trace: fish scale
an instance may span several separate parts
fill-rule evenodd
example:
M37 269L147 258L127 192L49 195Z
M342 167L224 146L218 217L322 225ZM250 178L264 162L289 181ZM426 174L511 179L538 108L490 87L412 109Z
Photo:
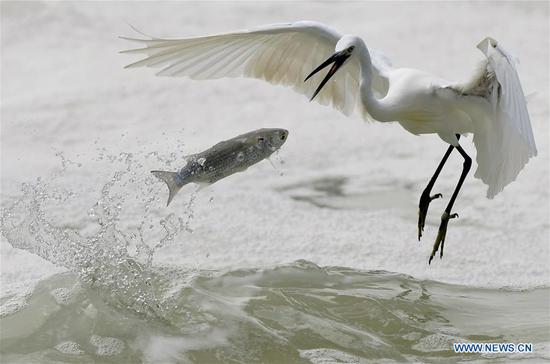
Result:
M186 184L195 183L209 185L235 173L244 171L249 167L267 158L284 144L289 133L286 129L265 128L252 131L218 143L211 148L187 158L188 162L179 172L161 171L151 171L154 175L166 183L169 190L168 206L178 191Z

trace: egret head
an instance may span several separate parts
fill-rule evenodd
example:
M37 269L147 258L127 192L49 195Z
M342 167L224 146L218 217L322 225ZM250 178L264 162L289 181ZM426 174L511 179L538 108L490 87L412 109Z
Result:
M310 100L313 100L332 76L351 58L355 50L359 45L359 38L352 36L343 36L338 42L335 47L335 53L331 56L308 75L303 82L305 82L315 74L329 65L333 64L329 71L316 90Z

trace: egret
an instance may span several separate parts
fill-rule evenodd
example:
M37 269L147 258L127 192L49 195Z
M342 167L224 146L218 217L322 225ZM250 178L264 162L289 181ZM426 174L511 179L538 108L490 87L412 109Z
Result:
M186 76L193 79L214 79L224 77L248 77L262 79L270 83L288 86L322 104L330 105L346 115L359 114L363 119L381 122L397 122L409 132L416 135L435 133L449 145L442 159L420 197L418 223L418 240L422 235L429 204L442 194L431 194L433 186L450 154L455 148L464 159L461 175L441 218L437 236L428 262L439 252L442 259L448 221L459 216L452 209L459 192L471 166L472 160L459 143L460 136L471 133L476 151L477 170L474 175L488 186L487 197L491 199L513 181L531 157L536 156L537 152L524 96L513 58L493 38L485 38L477 46L486 57L468 82L450 82L422 71L406 68L394 68L384 54L366 46L362 39L353 35L343 35L323 24L309 21L300 21L294 23L270 25L252 29L221 34L180 39L163 39L146 36L146 39L122 38L143 43L143 48L126 50L122 53L142 53L147 57L125 67L143 66L160 68L159 76ZM331 67L316 88L311 78L327 66Z

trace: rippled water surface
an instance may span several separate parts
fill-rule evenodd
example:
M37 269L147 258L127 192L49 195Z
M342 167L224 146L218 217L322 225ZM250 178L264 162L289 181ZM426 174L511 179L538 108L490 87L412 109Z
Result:
M153 263L155 254L163 246L191 239L188 235L194 197L190 198L186 212L181 216L154 207L163 196L153 193L154 180L150 175L136 173L143 159L154 158L159 162L170 163L158 155L137 156L124 153L106 159L120 167L101 189L100 197L86 213L87 222L77 229L67 220L66 213L77 195L62 183L69 162L61 154L63 169L53 176L22 185L22 194L2 210L1 233L12 246L37 255L68 271L43 280L30 290L2 294L0 311L2 361L12 363L102 362L123 363L248 363L255 362L274 363L293 362L336 363L378 362L382 360L439 362L486 359L539 361L549 359L548 351L550 318L548 312L550 288L525 290L485 289L418 280L409 276L383 271L364 271L341 267L320 267L304 259L285 265L246 269L204 270ZM453 342L529 342L534 344L535 354L508 356L459 355L452 351ZM130 210L141 219L131 226L121 217ZM125 188L139 186L137 200Z
M42 281L26 299L26 306L6 313L9 300L3 302L1 348L5 362L162 362L239 363L262 362L278 363L285 362L377 362L382 359L439 362L481 359L480 355L457 355L451 350L452 343L469 341L500 342L533 342L536 353L514 358L537 361L548 359L548 289L536 289L527 292L470 288L416 280L410 277L381 271L363 272L341 267L319 267L310 262L300 261L285 266L224 272L200 272L155 268L149 271L150 284L140 287L156 300L143 303L140 310L130 309L135 303L130 296L82 284L74 273L62 273ZM508 355L499 357L504 362L513 358Z

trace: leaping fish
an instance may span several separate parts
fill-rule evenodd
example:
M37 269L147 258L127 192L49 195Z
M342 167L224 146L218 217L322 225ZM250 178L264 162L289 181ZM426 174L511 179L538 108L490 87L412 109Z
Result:
M178 172L154 170L150 172L166 183L169 189L168 206L178 191L186 184L195 183L209 185L235 173L244 171L249 167L267 158L284 144L288 135L288 131L284 129L270 128L265 128L249 132L221 142L202 152L187 157L187 164Z

